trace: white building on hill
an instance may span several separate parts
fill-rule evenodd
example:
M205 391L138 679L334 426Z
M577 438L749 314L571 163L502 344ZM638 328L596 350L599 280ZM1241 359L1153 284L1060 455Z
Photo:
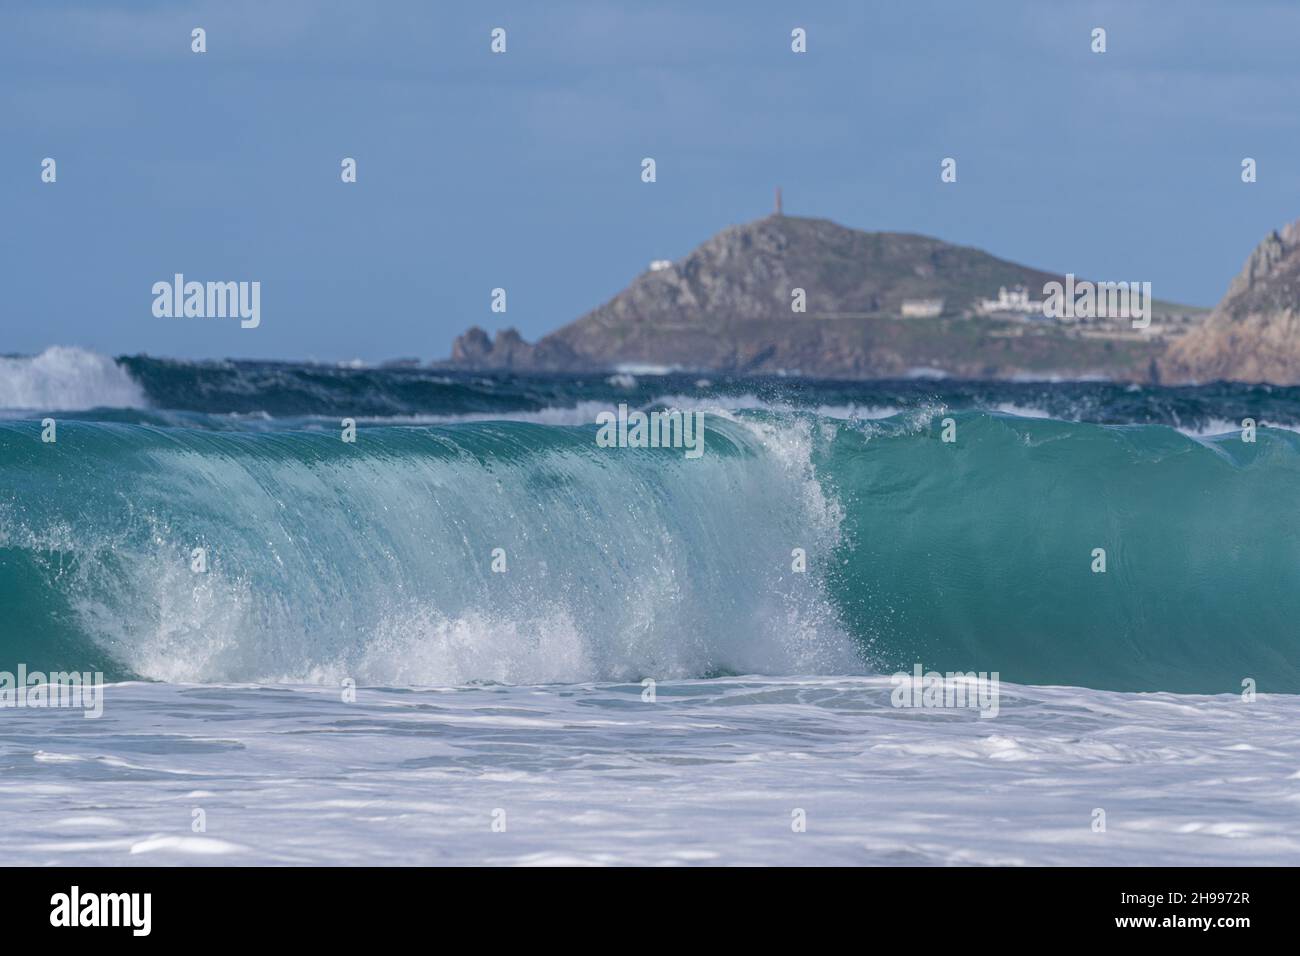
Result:
M901 317L906 318L933 318L941 315L946 301L940 298L935 299L923 299L903 300L901 307Z
M1031 299L1028 289L1023 286L1016 286L1011 288L999 287L997 299L982 299L975 308L980 314L1010 313L1029 314L1034 313L1043 314L1043 302Z

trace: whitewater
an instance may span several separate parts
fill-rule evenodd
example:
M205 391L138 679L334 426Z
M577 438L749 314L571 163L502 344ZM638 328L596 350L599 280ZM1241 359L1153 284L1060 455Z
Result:
M0 709L0 826L20 834L6 854L15 863L992 864L1294 863L1300 860L1299 597L1293 570L1300 559L1300 393L1225 385L1180 390L1107 383L814 382L749 380L693 373L520 377L443 370L230 362L192 363L54 349L0 362L0 668L100 670L109 684L98 720L67 709ZM618 406L705 412L707 453L692 461L673 449L598 448L595 415ZM890 675L915 667L1001 674L998 714L893 706ZM339 440L343 417L358 422L356 443ZM1256 441L1241 441L1243 418L1260 423ZM44 418L58 421L57 442L42 442Z

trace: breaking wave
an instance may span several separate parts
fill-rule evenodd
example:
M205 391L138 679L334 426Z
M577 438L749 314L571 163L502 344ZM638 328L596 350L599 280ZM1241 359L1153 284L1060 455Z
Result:
M690 461L677 449L598 449L593 425L492 422L362 429L353 445L326 431L219 431L100 421L65 421L55 444L42 444L38 422L0 422L0 666L63 667L174 681L308 681L435 685L472 682L543 683L735 674L846 673L926 668L998 671L1005 680L1121 689L1233 693L1250 677L1264 690L1300 692L1300 594L1294 569L1300 566L1300 435L1262 428L1256 441L1194 438L1162 425L1108 426L923 407L885 419L827 417L810 411L716 410L709 415L705 455ZM941 421L955 422L956 442L943 442ZM1106 551L1106 571L1094 572L1096 548ZM807 555L807 572L795 570L797 548ZM196 548L206 555L206 570L194 571Z
M28 410L53 411L104 408L144 408L148 404L144 391L125 368L113 359L75 347L54 346L33 357L0 357L0 411Z

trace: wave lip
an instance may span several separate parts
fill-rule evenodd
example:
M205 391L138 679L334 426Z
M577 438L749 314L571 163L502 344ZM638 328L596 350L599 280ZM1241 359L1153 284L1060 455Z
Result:
M514 422L367 429L353 445L324 432L230 433L106 423L67 423L54 446L42 446L32 423L0 423L0 601L13 627L0 630L0 663L21 661L48 671L106 658L108 679L139 677L170 681L413 685L578 683L754 673L854 673L863 667L858 646L842 629L821 585L821 567L835 550L842 511L817 482L812 458L821 434L810 421L750 424L721 417L709 424L706 456L692 461L669 449L599 449L592 426L573 428ZM808 573L792 573L792 548L810 554Z
M33 357L0 357L0 409L49 411L82 410L97 408L147 408L148 404L144 391L128 372L112 358L76 347L53 346Z

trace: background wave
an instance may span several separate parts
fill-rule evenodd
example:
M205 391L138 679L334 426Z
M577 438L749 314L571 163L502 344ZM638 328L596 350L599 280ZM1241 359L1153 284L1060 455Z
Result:
M144 389L125 366L110 358L78 348L55 346L34 357L0 357L0 410L27 410L48 411L92 409L102 407L125 408L144 408L147 403Z
M77 349L57 347L35 357L0 359L0 417L36 417L44 411L75 412L78 419L233 430L333 427L345 416L364 423L431 424L509 419L556 425L581 425L593 421L595 411L623 401L640 408L666 405L744 410L805 411L848 420L875 419L913 408L1002 411L1021 416L1110 424L1164 424L1192 434L1219 434L1239 427L1244 417L1278 427L1300 428L1300 388L1222 384L1173 388L1109 382L960 382L925 379L860 382L832 382L790 378L746 378L709 373L545 375L485 374L411 365L371 367L255 361L194 362L135 356L114 359Z

